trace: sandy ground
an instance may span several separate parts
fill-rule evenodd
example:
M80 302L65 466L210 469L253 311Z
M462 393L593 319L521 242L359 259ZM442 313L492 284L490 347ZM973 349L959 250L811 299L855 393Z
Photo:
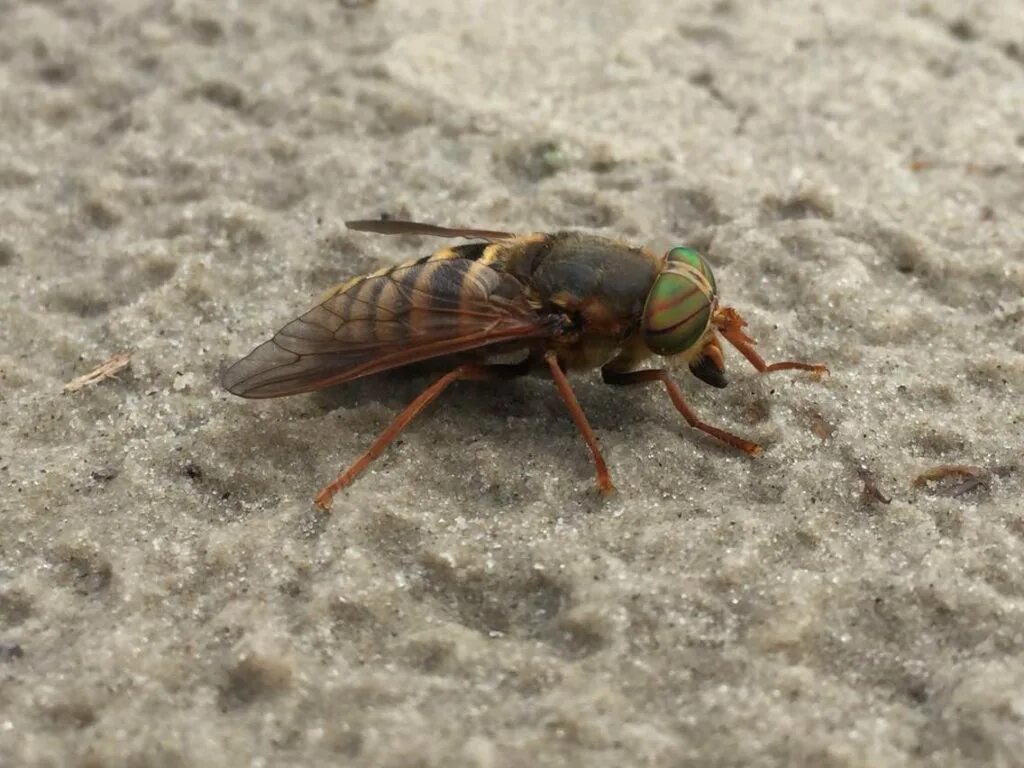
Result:
M222 3L0 0L0 764L7 766L870 766L1021 765L1024 760L1024 523L1021 443L1024 396L1024 19L1019 1L870 3L400 0ZM661 247L682 241L705 249L725 298L746 314L766 356L827 361L833 376L757 375L732 353L730 388L716 391L679 371L692 405L708 420L764 443L765 455L750 461L687 429L659 389L616 391L587 376L576 381L620 492L605 502L594 492L591 462L549 381L531 379L490 386L460 385L323 516L310 500L424 384L424 380L364 382L319 395L250 403L220 390L219 372L341 278L428 253L439 241L347 234L341 221L385 212L443 223L530 231L580 227ZM134 350L129 370L71 395L61 386L120 350ZM980 476L913 484L922 471L947 463L980 467Z

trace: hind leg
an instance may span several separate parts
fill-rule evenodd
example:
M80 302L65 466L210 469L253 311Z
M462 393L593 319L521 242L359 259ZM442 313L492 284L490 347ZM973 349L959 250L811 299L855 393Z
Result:
M453 383L460 380L482 380L513 377L526 373L529 365L500 365L464 364L443 375L428 387L409 404L376 439L368 449L333 481L321 489L314 500L320 510L329 511L334 494L351 484L401 433L415 417L435 400Z

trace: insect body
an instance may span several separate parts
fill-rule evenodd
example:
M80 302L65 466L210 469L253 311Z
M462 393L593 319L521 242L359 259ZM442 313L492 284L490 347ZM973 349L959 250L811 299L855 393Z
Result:
M790 361L766 365L743 330L747 324L734 309L720 306L714 275L701 254L678 246L661 255L607 238L574 232L517 235L489 230L452 229L398 220L347 222L350 229L388 234L420 234L480 240L440 250L430 256L353 279L329 291L319 303L227 370L223 387L241 397L266 398L312 391L365 376L429 360L450 363L450 370L425 389L350 467L319 492L315 503L326 510L336 492L350 484L400 433L413 418L455 381L503 378L540 370L549 373L593 456L601 492L614 490L594 435L566 376L566 371L599 368L606 384L627 385L660 381L688 424L753 456L761 451L758 445L700 421L665 368L638 368L655 355L685 362L697 377L716 388L726 386L720 336L732 344L761 372L791 369L827 372L825 365Z

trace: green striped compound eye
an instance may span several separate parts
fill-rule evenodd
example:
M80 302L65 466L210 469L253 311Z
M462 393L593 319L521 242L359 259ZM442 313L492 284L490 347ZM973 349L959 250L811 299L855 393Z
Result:
M646 302L643 319L643 332L646 345L655 354L666 356L682 353L699 342L708 328L716 298L716 285L710 268L698 252L678 246L669 251L662 271L656 279Z
M695 250L685 247L680 246L672 249L667 253L668 264L684 264L689 266L703 274L714 293L717 289L715 279L712 270L703 257Z

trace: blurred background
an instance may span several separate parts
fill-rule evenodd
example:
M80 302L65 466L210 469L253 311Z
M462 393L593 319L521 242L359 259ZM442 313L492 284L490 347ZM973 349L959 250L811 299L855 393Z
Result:
M0 2L0 525L0 763L7 765L363 765L367 766L718 765L1015 765L1024 751L1024 525L1019 451L1024 400L1024 19L1019 2L741 2L392 0L282 2ZM346 233L342 221L386 214L450 225L533 231L581 228L660 248L683 242L706 252L726 301L744 312L766 358L824 360L833 372L824 383L799 375L760 378L731 355L731 388L714 392L679 374L698 413L769 448L751 462L686 429L659 390L611 391L584 377L577 386L620 492L606 503L595 497L589 458L547 381L455 389L323 517L310 506L313 492L363 449L423 382L358 385L315 396L251 404L230 397L217 386L221 370L343 278L426 254L443 242ZM63 384L124 350L133 354L119 377L62 395ZM949 479L926 474L949 464L970 469Z

